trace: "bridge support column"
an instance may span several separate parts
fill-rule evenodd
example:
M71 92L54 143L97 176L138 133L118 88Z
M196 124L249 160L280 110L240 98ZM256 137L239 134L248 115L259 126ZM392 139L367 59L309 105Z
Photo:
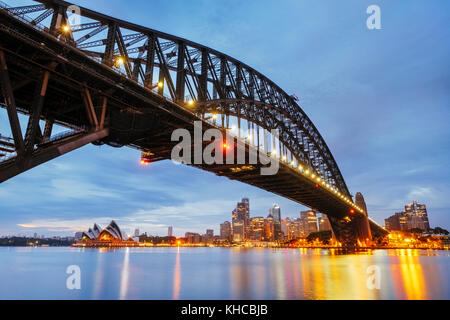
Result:
M359 214L357 215L351 216L341 219L330 216L328 216L331 225L336 238L344 247L349 248L355 248L358 246L370 245L371 240L369 222L367 217L363 214Z

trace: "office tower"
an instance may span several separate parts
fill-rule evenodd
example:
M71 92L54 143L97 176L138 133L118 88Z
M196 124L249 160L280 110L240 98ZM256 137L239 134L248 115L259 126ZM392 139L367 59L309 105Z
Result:
M186 234L185 232L185 238L187 243L193 244L197 244L201 242L201 238L200 234L196 233L187 232Z
M220 239L224 240L231 241L231 234L232 236L231 228L231 224L229 221L225 221L224 223L220 225Z
M233 240L239 242L245 241L250 233L250 222L249 203L249 199L243 198L241 202L239 202L235 208L232 213L232 220Z
M332 230L330 222L328 218L325 214L321 214L323 215L319 218L319 231L327 231Z
M290 240L290 233L292 228L291 226L292 224L290 219L288 218L281 220L281 230L283 239L288 240Z
M255 241L259 241L263 240L265 231L265 219L262 217L255 217L250 219L250 230L249 239Z
M411 218L411 226L410 224L411 229L416 228L423 229L421 230L428 231L430 228L426 206L427 205L417 203L417 201L412 201L414 202L405 206L405 214Z
M214 238L214 230L210 229L206 230L206 241L208 242L212 242Z
M135 237L139 237L140 233L139 234L139 229L135 229L134 235Z
M306 238L307 236L305 229L305 225L303 219L299 218L298 218L294 220L292 224L292 237L293 239Z
M304 227L304 231L307 237L310 233L317 232L318 230L317 223L317 219L316 212L312 210L308 210L310 211L303 211L299 214L303 222Z
M405 211L396 213L392 216L386 219L385 220L385 225L387 230L394 231L404 231L408 232L412 229L420 229L424 231L428 231L430 229L426 206L427 205L417 203L415 200L414 202L405 206Z
M271 211L270 211L273 217L273 235L274 241L277 241L282 240L281 225L281 212L280 207L276 204L275 203L272 209L271 207Z
M264 232L264 237L266 241L274 241L274 224L273 215L270 213L267 217L264 222L265 223Z
M168 228L168 237L173 237L173 228L174 227L170 226Z

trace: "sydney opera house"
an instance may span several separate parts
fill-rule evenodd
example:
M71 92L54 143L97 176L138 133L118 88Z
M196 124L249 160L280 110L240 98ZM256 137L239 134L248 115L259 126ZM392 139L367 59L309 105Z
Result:
M120 229L116 222L112 221L107 227L102 230L97 224L94 224L94 227L89 229L87 232L83 232L81 239L73 246L80 247L125 247L138 246L138 243L133 240L125 235Z

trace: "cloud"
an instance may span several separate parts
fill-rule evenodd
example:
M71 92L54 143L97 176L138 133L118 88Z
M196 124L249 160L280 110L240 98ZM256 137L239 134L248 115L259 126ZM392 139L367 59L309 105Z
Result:
M16 224L19 226L23 228L38 228L40 227L36 225L26 224Z
M105 198L114 198L116 199L121 198L121 195L113 190L101 187L91 182L83 181L79 180L65 179L51 179L51 185L53 188L52 192L55 196L61 200L70 199L82 199Z
M407 197L409 198L407 199L415 199L434 198L434 194L435 194L432 189L433 188L427 187L414 187L409 193Z

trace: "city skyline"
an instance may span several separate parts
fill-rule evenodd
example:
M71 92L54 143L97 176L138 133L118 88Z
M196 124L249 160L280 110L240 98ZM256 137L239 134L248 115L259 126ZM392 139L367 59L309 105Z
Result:
M415 200L426 204L432 216L431 223L448 229L450 206L447 199L450 170L445 164L450 152L440 147L448 145L449 133L445 119L449 119L448 60L450 46L438 37L448 35L449 30L443 29L446 14L442 7L449 4L431 4L421 12L417 5L383 4L383 10L386 14L382 30L377 35L365 29L364 14L367 3L330 4L326 9L288 1L278 5L273 3L243 4L239 13L226 10L228 4L214 3L203 9L203 1L194 1L188 5L195 8L196 18L185 14L186 5L182 2L147 4L139 1L141 8L152 8L141 12L130 6L125 10L115 2L98 1L94 3L83 0L76 3L114 16L185 37L220 50L243 60L275 81L288 92L298 94L302 106L317 126L333 153L353 194L359 191L365 196L370 216L380 224L402 206ZM139 153L133 150L90 146L53 161L2 184L0 190L1 234L17 233L70 234L97 221L107 222L114 218L131 233L137 226L163 234L173 224L175 232L184 233L174 226L179 218L186 230L205 230L228 218L228 206L243 194L249 195L262 216L267 203L279 203L285 212L299 212L307 208L264 191L190 168L177 166L169 162L152 164L147 168L139 167ZM262 38L254 35L265 34L275 40L271 45L284 48L281 60ZM7 135L6 116L0 117L0 133ZM166 10L174 13L169 20L156 14ZM421 42L420 46L410 47L411 42ZM327 55L334 51L333 60ZM276 18L287 15L291 19ZM333 40L321 42L318 38ZM212 26L206 31L204 25ZM398 52L393 58L391 52Z
M193 233L203 235L205 230L213 230L215 235L220 235L223 222L228 222L232 231L233 229L233 217L236 210L240 205L246 202L249 205L251 199L247 197L243 197L241 202L237 202L237 206L232 212L230 219L206 227L206 229L195 229L182 226L172 225L165 225L161 226L161 233L152 233L142 228L138 223L134 225L130 225L123 228L128 236L135 237L139 234L148 234L148 236L156 236L161 237L174 235L173 236L179 238L184 237L186 233ZM401 227L389 229L389 220L394 218L398 215L403 214L407 214L411 210L410 216L414 216L416 211L420 211L424 210L426 219L426 225L430 228L443 226L435 224L429 222L429 216L427 212L426 205L415 200L410 203L404 203L405 211L392 213L386 216L381 225L389 230L396 231L410 231ZM305 208L296 214L289 214L281 215L281 207L276 202L271 205L265 209L268 213L267 217L273 216L273 209L280 211L280 232L282 229L282 225L285 220L295 221L297 219L303 219L307 217L303 215L314 211L314 216L317 221L317 231L320 231L320 220L327 215L309 208ZM82 233L85 229L89 229L89 224L73 231L67 231L62 234L49 234L47 238L58 237L73 237L74 233ZM16 233L0 234L0 237L17 236L28 236L33 235L37 239L36 235L40 235L33 226L27 226L27 229L32 229L27 232L21 233ZM248 228L253 218L261 218L265 219L266 214L264 212L252 214L248 207ZM406 225L407 221L398 223ZM423 227L422 231L427 231ZM412 227L418 227L416 224ZM97 225L94 221L92 224ZM415 208L419 205L419 209ZM104 225L108 225L107 221ZM102 226L102 223L97 224ZM120 219L114 219L120 221ZM443 228L446 229L445 225Z

